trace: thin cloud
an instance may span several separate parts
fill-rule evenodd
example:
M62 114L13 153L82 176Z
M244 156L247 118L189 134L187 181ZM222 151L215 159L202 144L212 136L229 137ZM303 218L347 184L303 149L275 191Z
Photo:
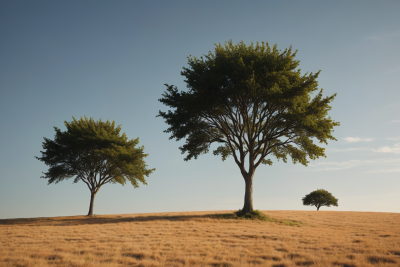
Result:
M347 165L352 164L350 165L359 164L396 164L400 163L400 158L390 158L386 159L382 159L362 160L351 160L338 162L336 161L318 162L310 164L309 163L310 166L323 165L331 165L340 166Z
M354 167L358 164L357 163L353 161L349 161L337 162L331 161L329 162L325 162L313 164L309 164L310 167L321 167L323 168L314 169L314 171L333 171L347 169Z
M394 103L390 104L384 107L387 108L388 108L400 106L400 103Z
M400 72L400 69L394 69L396 70L389 71L388 74L393 74L399 72Z
M387 146L383 147L378 148L380 149L376 149L372 150L375 152L382 153L391 153L400 154L400 143L397 144L396 143L394 147L389 147Z
M399 167L398 169L384 169L374 170L363 172L366 173L387 173L400 172L400 171Z
M347 169L351 168L368 164L369 165L379 164L380 165L396 165L400 164L400 158L390 158L389 159L385 159L363 160L353 160L337 162L337 161L320 162L309 164L310 167L316 167L316 169L311 169L314 171L331 171Z
M394 121L390 121L389 123L400 123L400 120L392 120Z
M387 140L396 140L396 141L400 140L400 137L396 137L398 138L387 138Z
M371 148L351 148L343 149L329 148L325 149L330 152L339 152L358 151L363 151L361 150L368 151L372 151L376 153L389 153L400 154L400 143L396 144L395 143L394 147L385 146L377 149ZM387 138L387 140L396 140L396 141L400 140L400 138Z
M342 138L346 141L350 143L365 141L366 142L372 141L372 139L371 138L367 138L351 137L344 137L346 138Z
M355 151L366 150L370 150L370 151L374 149L370 148L354 148L340 149L330 148L325 149L330 152L340 152Z
M382 33L371 35L365 38L368 40L369 40L381 43L393 41L391 40L395 39L400 36L400 31L393 31L395 32L390 32Z

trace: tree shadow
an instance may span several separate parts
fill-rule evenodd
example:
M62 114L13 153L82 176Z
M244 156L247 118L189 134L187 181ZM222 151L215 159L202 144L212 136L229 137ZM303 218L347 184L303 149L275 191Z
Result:
M56 217L23 218L9 219L0 219L0 225L29 226L71 226L78 225L101 224L108 224L130 222L168 221L172 222L211 219L216 220L224 218L220 216L225 213L216 213L214 214L188 215L147 215L149 216L143 215L121 216L99 215L91 217L87 216L78 216Z

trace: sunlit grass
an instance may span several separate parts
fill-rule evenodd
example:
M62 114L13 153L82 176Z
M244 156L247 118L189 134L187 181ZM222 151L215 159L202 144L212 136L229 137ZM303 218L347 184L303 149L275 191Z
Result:
M84 216L0 220L0 266L73 266L77 267L96 266L268 266L272 267L307 266L357 267L368 266L400 266L400 214L384 213L314 211L264 211L247 216L240 216L232 211L211 212L202 212L104 215L91 218Z

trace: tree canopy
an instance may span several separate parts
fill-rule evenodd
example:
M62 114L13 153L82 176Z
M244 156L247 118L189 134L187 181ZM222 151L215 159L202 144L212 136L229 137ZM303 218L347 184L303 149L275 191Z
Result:
M331 205L337 207L338 205L338 199L333 196L332 195L332 194L327 191L323 189L318 189L305 196L302 200L303 201L303 205L312 206L316 206L317 210L318 211L322 205L323 206L330 207Z
M286 162L289 155L295 164L296 162L307 165L309 159L325 157L324 148L316 145L314 141L327 144L327 140L336 140L332 135L333 127L340 125L328 116L328 112L331 108L329 104L335 96L322 97L322 89L312 95L318 88L317 78L320 72L301 74L299 60L295 60L296 53L290 48L283 51L278 50L276 45L270 47L268 43L258 43L247 46L242 42L235 45L230 41L223 45L217 44L214 51L200 57L188 57L188 67L184 67L181 73L185 78L188 90L179 92L176 86L166 84L166 90L159 101L173 109L166 112L160 111L158 116L162 117L169 126L165 132L171 134L169 139L186 140L185 144L180 147L182 154L187 153L185 160L189 160L209 151L211 144L218 142L219 146L212 152L225 160L231 155L239 168L246 184L245 198L243 212L253 212L252 195L252 181L255 170L261 164L272 164L271 156Z
M54 127L56 133L53 140L44 137L42 156L36 158L46 164L49 168L42 178L48 179L48 184L57 183L70 178L74 177L74 184L81 180L88 186L91 192L91 200L88 215L93 215L93 210L94 198L102 185L109 183L118 183L122 185L129 181L135 188L139 186L139 181L143 184L147 184L144 176L148 176L156 169L147 169L144 159L149 154L144 154L144 147L136 147L139 143L139 138L128 140L125 133L121 133L121 125L116 126L114 121L95 121L91 118L82 117L77 121L73 116L73 121L69 122L65 121L66 131L62 131L58 128Z

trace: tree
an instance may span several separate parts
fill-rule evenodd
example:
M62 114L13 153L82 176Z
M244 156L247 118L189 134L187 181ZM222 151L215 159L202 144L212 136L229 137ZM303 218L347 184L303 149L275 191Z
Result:
M75 176L74 184L81 180L89 187L91 194L88 216L93 216L94 199L101 186L108 183L118 183L124 185L128 180L135 188L139 186L138 182L147 184L144 176L148 176L156 169L147 169L144 159L149 154L143 154L144 147L136 147L139 142L139 138L128 140L125 134L120 135L121 125L115 126L115 122L105 121L94 121L93 118L81 118L77 121L74 117L72 122L63 121L68 131L62 131L56 127L53 128L56 130L54 141L44 137L42 157L35 157L39 160L45 163L49 168L47 172L41 178L49 179L47 184L56 183Z
M314 191L307 195L302 199L303 203L303 205L311 206L315 206L317 207L317 211L319 210L321 206L325 206L329 207L332 205L337 207L338 205L338 199L335 198L332 194L325 190L321 189Z
M229 41L225 45L217 44L214 53L210 52L200 58L188 57L189 67L184 67L181 73L185 78L189 90L179 92L176 86L166 84L166 90L159 101L173 109L166 112L159 111L159 115L170 127L163 132L171 134L169 138L179 140L186 138L185 144L179 148L183 154L187 152L186 161L208 152L212 143L221 144L213 151L214 155L221 155L223 162L229 155L233 157L240 170L245 182L244 213L253 211L252 193L253 185L253 178L256 168L262 164L272 165L270 155L287 162L287 157L291 156L293 163L300 163L307 166L307 157L313 160L325 155L325 149L314 144L314 140L327 144L327 139L336 140L331 134L334 126L339 126L327 114L330 109L329 103L334 99L335 95L323 98L322 89L311 99L311 94L316 91L319 72L301 75L298 60L294 59L297 51L293 53L291 47L281 52L275 44L272 49L267 43L258 43L247 46L242 42L236 45Z

